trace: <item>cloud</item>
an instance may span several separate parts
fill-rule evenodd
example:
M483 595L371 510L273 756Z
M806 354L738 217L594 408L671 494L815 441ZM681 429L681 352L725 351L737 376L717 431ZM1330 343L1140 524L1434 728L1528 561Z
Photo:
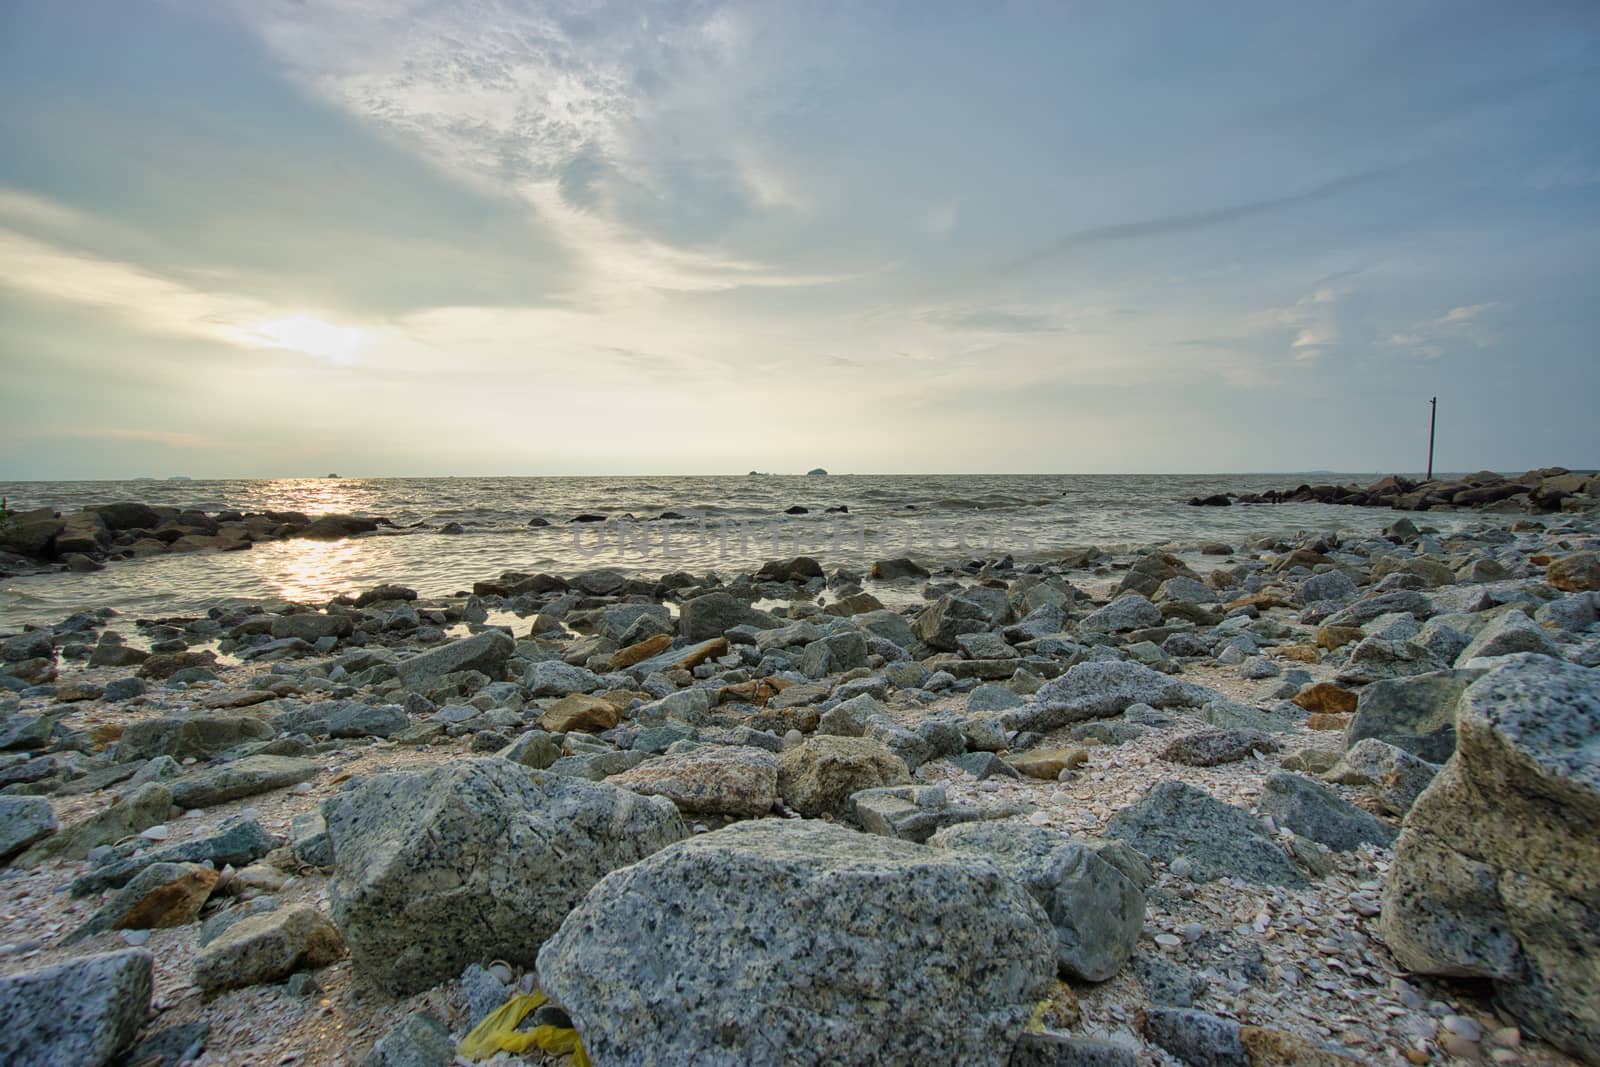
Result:
M1279 212L1297 206L1335 197L1392 173L1394 168L1377 168L1334 179L1302 192L1224 207L1089 228L1072 233L997 265L984 273L990 276L1010 274L1034 267L1087 247L1203 230L1249 218Z
M1341 343L1343 334L1337 315L1337 306L1346 293L1328 286L1320 286L1291 306L1268 313L1267 322L1279 328L1287 327L1294 333L1289 346L1293 359L1301 363L1317 361L1327 350Z
M559 3L525 7L487 3L410 2L390 18L377 14L366 0L333 0L315 5L252 0L235 6L241 21L258 35L295 80L459 180L522 202L577 260L573 290L598 302L643 289L689 292L817 286L844 280L846 274L786 271L759 260L710 247L663 239L640 226L633 203L660 204L662 220L684 217L697 195L710 196L708 217L717 218L718 181L702 193L694 187L699 175L729 174L749 203L762 208L805 211L810 200L801 188L744 139L705 137L715 155L686 159L655 132L674 105L727 74L747 50L752 26L739 12L696 5ZM686 162L692 176L687 188L681 179ZM727 93L710 94L723 109Z
M1438 359L1452 342L1464 342L1480 348L1486 347L1493 342L1494 334L1480 321L1484 313L1498 307L1496 302L1454 306L1444 314L1390 334L1387 340L1391 346L1405 349L1424 359Z

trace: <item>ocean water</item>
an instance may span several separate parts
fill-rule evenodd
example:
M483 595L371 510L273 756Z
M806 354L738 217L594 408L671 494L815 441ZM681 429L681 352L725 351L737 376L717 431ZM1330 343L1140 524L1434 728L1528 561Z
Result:
M66 511L119 499L191 508L351 513L388 517L400 528L337 542L290 540L224 554L189 554L113 563L100 573L26 576L0 581L0 631L28 622L53 622L81 608L110 606L129 616L196 614L227 598L275 597L314 603L389 581L410 585L426 596L447 595L508 570L567 574L603 566L652 577L675 570L726 575L753 569L764 560L801 554L815 556L827 567L867 568L873 560L906 554L930 564L1011 554L1018 560L1046 559L1090 544L1110 550L1156 544L1185 549L1207 540L1238 541L1249 535L1378 530L1396 519L1393 511L1314 504L1189 507L1188 498L1222 492L1259 492L1313 482L1369 484L1373 473L1259 475L1076 475L623 477L231 480L0 483L0 492L17 511L47 505ZM1428 515L1428 522L1446 528L1484 515ZM579 514L606 516L605 522L572 523ZM552 524L541 529L527 525L536 516ZM466 532L440 533L452 521ZM809 513L786 515L796 505Z

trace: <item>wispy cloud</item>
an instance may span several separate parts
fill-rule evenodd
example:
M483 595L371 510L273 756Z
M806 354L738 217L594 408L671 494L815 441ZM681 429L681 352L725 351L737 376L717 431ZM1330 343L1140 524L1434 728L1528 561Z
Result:
M1484 314L1499 306L1494 302L1456 306L1438 317L1415 324L1388 337L1389 345L1408 350L1423 359L1436 359L1442 356L1451 342L1464 342L1480 348L1488 346L1493 340L1493 333L1482 320Z

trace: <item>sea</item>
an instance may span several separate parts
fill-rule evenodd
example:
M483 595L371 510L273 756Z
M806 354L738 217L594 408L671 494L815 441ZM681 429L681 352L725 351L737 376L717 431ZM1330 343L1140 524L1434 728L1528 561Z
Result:
M57 621L76 610L109 606L126 616L157 617L196 614L230 598L280 599L316 603L386 582L406 584L426 596L447 596L508 571L571 574L604 566L651 578L674 571L731 576L777 558L811 555L829 569L866 570L875 559L907 556L932 565L1009 555L1019 562L1048 559L1091 545L1114 552L1147 545L1188 552L1205 541L1239 542L1249 536L1377 531L1397 519L1391 510L1315 504L1189 506L1188 499L1219 493L1291 489L1302 483L1370 484L1376 473L1304 473L1180 475L923 475L352 478L26 482L0 483L0 493L14 511L49 506L65 511L121 500L206 510L333 512L386 517L396 525L374 534L340 541L291 540L257 545L250 551L177 555L110 563L102 572L23 576L0 580L0 631ZM1494 516L1430 513L1428 522L1444 529Z

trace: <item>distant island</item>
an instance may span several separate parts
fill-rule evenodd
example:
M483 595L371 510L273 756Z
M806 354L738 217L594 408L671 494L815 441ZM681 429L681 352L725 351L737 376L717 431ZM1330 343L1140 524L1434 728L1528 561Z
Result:
M816 468L807 472L807 476L827 476L828 472L824 469L820 468Z

